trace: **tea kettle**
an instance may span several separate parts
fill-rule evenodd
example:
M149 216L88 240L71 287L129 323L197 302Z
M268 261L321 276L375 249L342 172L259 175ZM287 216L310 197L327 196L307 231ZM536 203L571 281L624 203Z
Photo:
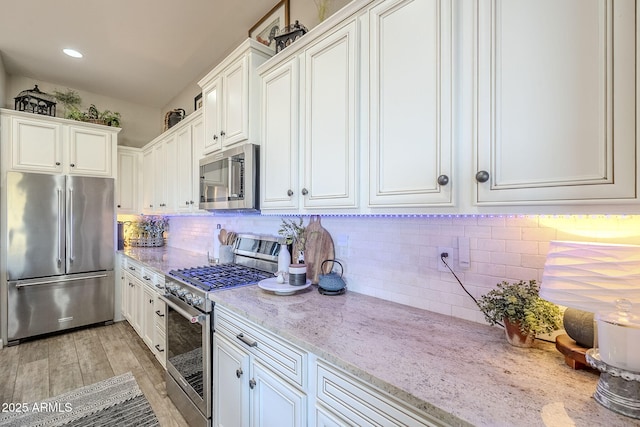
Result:
M340 274L332 271L326 274L319 274L319 280L318 285L322 290L332 292L340 292L344 290L346 286L346 284L342 277L344 270L342 264L338 261L333 259L329 259L322 262L320 269L322 273L324 264L328 262L333 262L339 264L341 269Z
M177 108L167 112L165 118L165 126L167 130L172 127L179 122L184 119L186 114L185 110L181 108Z

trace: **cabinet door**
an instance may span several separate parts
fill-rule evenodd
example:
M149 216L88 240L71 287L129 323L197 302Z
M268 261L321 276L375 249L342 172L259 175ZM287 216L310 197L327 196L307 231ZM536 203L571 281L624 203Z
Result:
M35 120L13 117L11 121L11 168L15 170L55 173L61 173L63 169L62 161L62 125L39 120Z
M214 409L213 407L214 425L220 427L249 427L249 355L217 334L214 335L213 356L214 365L213 370L214 386L213 395Z
M222 138L222 145L225 147L248 139L249 117L249 90L247 56L244 55L231 65L223 72L222 123L220 131Z
M303 182L301 192L304 208L320 208L324 207L343 208L357 207L357 165L356 152L358 107L357 102L359 92L356 78L358 46L356 22L353 21L339 28L305 51L305 83L303 161Z
M176 195L176 205L170 209L174 212L190 212L194 203L193 194L193 188L194 184L192 170L193 161L192 158L192 126L186 126L177 132L176 138L177 151L175 157L167 155L167 159L173 159L170 161L175 162L174 169L176 174L174 183Z
M139 212L138 207L138 170L139 152L125 151L118 150L117 196L116 194L117 206L117 214L135 214Z
M477 184L477 204L526 203L545 201L557 202L635 197L635 114L637 45L635 26L637 5L632 1L567 0L560 2L480 0L477 11L477 79L475 135L477 146L476 171L488 172L488 180Z
M142 299L141 291L143 286L136 277L131 276L129 284L129 302L130 316L129 321L139 335L143 334L142 333L142 314L143 312L141 303Z
M260 184L261 182L261 210L278 209L298 209L300 190L298 186L299 168L299 89L298 59L295 57L261 78L262 106L261 111L262 119Z
M307 415L307 400L305 394L297 390L263 366L259 362L254 360L251 367L252 371L252 378L250 383L251 391L251 427L268 427L272 426L285 427L300 427L306 425Z
M73 126L69 126L69 162L68 166L69 174L76 175L84 175L110 177L113 176L113 168L112 164L116 146L112 137L112 132L103 131L96 129Z
M401 207L416 207L434 205L450 205L452 201L451 184L448 179L452 173L452 27L451 2L435 0L397 0L383 2L370 11L370 39L369 166L369 206L374 207L390 206ZM407 49L407 40L420 40L411 49Z
M132 290L133 284L133 278L131 274L123 270L122 281L122 315L129 323L133 325L132 314L132 298L133 294Z
M166 167L166 145L172 143L171 139L175 139L175 135L171 135L169 138L161 143L154 145L153 150L153 212L158 213L162 213L166 210L167 202L167 182L168 178L167 173L169 168Z
M142 197L143 203L142 210L146 213L150 213L154 212L154 195L155 197L154 188L154 152L152 147L143 152L143 193Z
M204 147L205 126L202 117L194 121L192 125L192 174L191 178L192 186L192 194L191 198L194 202L192 206L192 211L196 212L201 210L199 209L200 191L200 175L199 160L203 157Z
M203 99L204 97L203 109L205 126L204 147L204 153L210 153L222 148L222 140L220 134L221 119L220 114L222 90L221 85L221 79L219 76L203 89Z
M140 324L141 337L151 350L155 352L154 344L155 338L155 302L156 294L154 290L147 285L141 284L141 290L140 294L141 296L140 307L141 309Z

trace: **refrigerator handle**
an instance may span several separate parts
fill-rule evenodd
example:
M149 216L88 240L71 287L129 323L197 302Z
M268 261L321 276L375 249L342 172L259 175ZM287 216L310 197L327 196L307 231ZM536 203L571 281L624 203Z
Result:
M62 238L63 240L62 231L62 196L61 194L62 190L58 188L57 192L58 200L58 226L57 235L58 239L57 250L58 254L57 259L58 268L60 268L62 264Z
M74 239L73 234L73 191L70 187L69 192L69 222L68 220L69 228L69 263L73 263L74 259L73 244Z

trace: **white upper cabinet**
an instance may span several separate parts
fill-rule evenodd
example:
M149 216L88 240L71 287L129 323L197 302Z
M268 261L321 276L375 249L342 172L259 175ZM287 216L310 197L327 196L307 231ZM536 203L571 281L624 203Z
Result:
M204 153L199 154L206 154L240 143L247 142L255 144L259 143L259 83L256 68L268 59L274 53L260 43L253 40L248 39L198 83L202 87L204 100L203 104L205 125Z
M117 161L117 135L120 129L97 125L9 110L2 110L2 140L8 157L4 162L4 168L20 171L105 177L115 177Z
M116 184L116 202L118 214L136 214L140 212L139 198L141 193L139 187L141 180L139 179L141 164L141 150L137 148L118 146L118 174Z
M148 144L143 149L143 212L151 214L165 214L190 213L199 211L199 172L198 164L203 147L204 132L202 115L201 111L196 111Z
M452 64L453 59L451 2L434 0L393 0L380 3L369 12L370 45L369 120L369 206L373 208L443 206L452 204L453 171L452 160L452 105L453 87Z
M331 30L327 36L314 40L298 53L273 66L261 69L262 120L261 171L261 210L268 211L301 212L316 212L326 210L352 210L358 207L358 155L359 137L357 117L359 113L359 32L357 19L353 17Z
M475 174L479 172L475 199L479 205L511 203L524 204L594 201L602 199L632 199L636 197L636 118L635 114L637 45L636 36L636 5L634 0L613 1L609 0L517 1L479 0L477 12L477 69L475 101L475 120L469 119L468 124L473 125L476 142Z

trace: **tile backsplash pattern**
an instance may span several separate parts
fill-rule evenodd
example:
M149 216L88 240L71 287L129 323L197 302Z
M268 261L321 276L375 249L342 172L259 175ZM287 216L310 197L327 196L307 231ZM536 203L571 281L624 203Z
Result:
M336 257L342 261L349 290L412 306L477 322L484 323L484 317L451 274L437 270L438 247L451 247L455 249L448 259L455 273L474 297L478 298L503 280L507 281L541 279L546 254L551 240L564 240L640 244L640 216L574 215L570 216L518 215L492 216L475 215L445 216L389 216L369 217L347 216L321 216L322 226L329 231L336 246ZM243 215L239 216L189 216L171 217L168 245L205 254L212 247L216 223L231 231L276 235L282 218L278 216ZM470 250L470 268L462 269L458 263L458 237L468 237ZM339 242L348 242L346 247L337 246Z

